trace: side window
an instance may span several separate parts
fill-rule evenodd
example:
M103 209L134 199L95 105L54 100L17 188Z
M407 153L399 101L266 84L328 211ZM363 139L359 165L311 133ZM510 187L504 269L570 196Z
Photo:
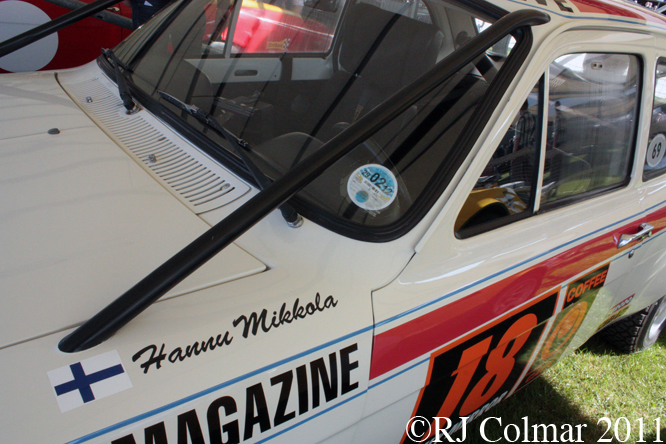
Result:
M506 224L530 214L532 205L536 168L538 163L541 120L539 106L541 95L538 83L522 105L496 151L484 170L462 208L455 224L455 231L462 237L467 237L475 234L482 230Z
M550 67L548 107L548 141L541 197L541 208L562 204L626 184L629 180L635 135L640 73L638 56L622 54L580 53L563 56L555 60Z
M666 59L660 59L657 65L650 131L648 142L648 146L644 168L643 179L648 180L652 178L663 174L666 170L666 159L664 159L664 152L666 149Z
M514 118L513 123L468 197L457 218L455 228L458 237L466 238L532 215L535 208L547 209L577 201L627 184L630 177L634 148L640 86L640 64L637 56L625 54L579 53L559 57L550 65L548 75L549 88L548 99L540 107L541 89L537 84ZM653 118L651 142L659 162L653 161L659 169L647 174L660 174L666 171L666 161L662 162L666 145L666 59L660 66ZM539 164L543 164L540 201L535 203ZM546 137L542 137L543 113L547 113ZM540 163L540 153L546 154Z

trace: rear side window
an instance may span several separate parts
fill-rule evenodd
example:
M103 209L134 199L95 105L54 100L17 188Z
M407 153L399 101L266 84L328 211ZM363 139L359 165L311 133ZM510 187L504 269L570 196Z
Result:
M548 140L545 170L541 196L541 206L578 199L583 195L627 184L630 174L638 106L638 91L640 75L639 62L637 56L622 54L583 53L566 55L555 60L550 67L550 90L548 100Z
M639 98L641 72L639 59L636 55L599 53L577 53L563 56L552 62L542 82L548 82L548 97L544 99L544 88L535 87L515 115L513 123L468 197L457 218L455 230L459 237L469 237L530 216L536 211L549 209L588 198L627 184L630 177L634 149ZM661 106L666 110L666 81L657 88L660 99L655 98L655 113L662 119ZM653 138L666 141L666 118L656 130L653 117ZM666 80L666 60L660 66L663 74L657 74ZM660 173L666 171L666 161L660 167ZM540 200L536 191L540 188ZM542 179L538 182L540 171Z
M650 133L648 141L648 147L644 167L643 179L648 180L652 178L663 174L666 170L666 160L663 153L666 149L666 59L659 59L656 71L655 87L652 110Z

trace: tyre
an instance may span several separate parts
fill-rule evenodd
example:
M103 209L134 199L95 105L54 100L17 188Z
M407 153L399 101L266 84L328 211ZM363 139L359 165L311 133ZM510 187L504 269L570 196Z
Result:
M618 350L624 353L634 353L652 346L657 340L660 334L666 326L666 297L656 302L652 305L640 311L618 321L605 328L600 334L605 341Z

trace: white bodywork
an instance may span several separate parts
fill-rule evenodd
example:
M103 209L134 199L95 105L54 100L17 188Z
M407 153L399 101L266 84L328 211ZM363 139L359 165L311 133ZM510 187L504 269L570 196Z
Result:
M57 344L66 335L211 226L228 216L257 191L196 149L146 110L125 117L116 87L95 64L67 72L2 76L0 87L1 180L3 187L0 209L1 283L0 361L3 441L14 443L111 443L115 444L257 442L400 442L408 420L415 412L437 351L547 299L555 304L535 347L543 348L566 301L568 284L609 264L602 291L566 350L574 349L591 336L616 305L633 294L630 314L661 298L665 282L662 232L640 244L595 256L617 233L652 217L666 206L665 178L641 182L649 125L639 124L632 179L626 187L611 193L532 217L465 240L456 238L452 227L463 203L530 89L557 56L577 51L638 53L643 63L643 95L647 104L654 88L654 65L666 46L666 26L564 13L549 5L552 22L535 28L533 49L458 174L424 219L406 235L386 243L361 242L335 234L308 220L298 229L289 228L276 210L106 342L75 355L59 352ZM208 166L239 191L221 205L200 212L160 178L121 132L138 121ZM93 402L82 402L84 389L67 386L79 362L88 376L121 361L121 376L92 384ZM115 126L89 105L110 98L123 125ZM459 320L449 331L432 324L432 317L448 314ZM535 353L507 392L516 391L537 359ZM530 297L513 299L513 287L529 287ZM525 2L502 2L507 11L526 7ZM639 119L649 123L651 108L644 106Z

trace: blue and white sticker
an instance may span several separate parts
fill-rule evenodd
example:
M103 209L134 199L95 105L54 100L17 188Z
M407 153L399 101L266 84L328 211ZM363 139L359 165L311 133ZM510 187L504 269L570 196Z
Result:
M62 413L84 405L88 403L123 391L133 386L117 351L113 350L109 352L86 359L51 371L47 373L56 397L57 402Z
M397 194L398 188L396 178L391 171L382 165L374 164L369 164L356 169L351 175L348 181L347 188L348 195L353 202L360 208L370 211L377 211L388 207L394 200Z

